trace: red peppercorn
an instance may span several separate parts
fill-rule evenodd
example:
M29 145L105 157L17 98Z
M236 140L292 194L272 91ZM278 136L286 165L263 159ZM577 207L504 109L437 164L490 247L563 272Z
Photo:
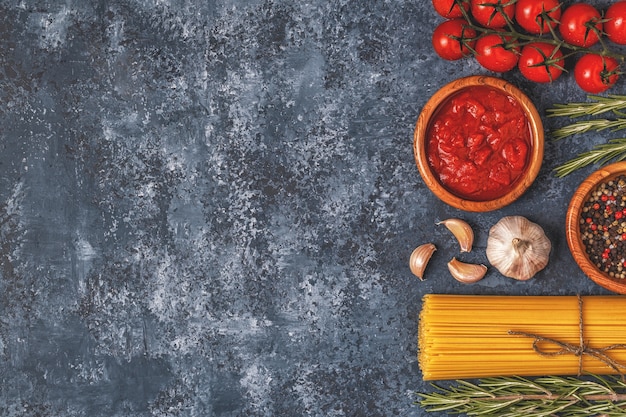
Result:
M601 199L604 203L605 202L608 200L608 196L606 194L602 194Z
M597 229L597 225L595 224L591 224L590 227L592 231L596 231Z
M608 259L609 257L609 253L605 252L603 252L601 256L604 259Z
M590 223L592 222L592 218L588 217L585 219L586 223Z
M594 208L592 209L598 210L600 208L600 204L598 203L594 203L592 207Z
M623 213L621 211L617 211L616 213L615 211L615 218L617 219L621 219L623 217Z

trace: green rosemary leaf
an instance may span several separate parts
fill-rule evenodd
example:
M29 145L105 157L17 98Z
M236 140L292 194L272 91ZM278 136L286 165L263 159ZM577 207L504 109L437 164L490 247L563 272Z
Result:
M626 138L611 139L608 143L598 145L589 151L580 154L574 158L566 162L555 169L556 175L558 177L564 177L570 174L576 170L592 164L604 165L610 161L620 161L626 159Z
M463 412L463 408L467 403L467 401L462 399L460 400L449 399L442 395L434 394L418 394L423 398L420 402L421 407L431 407L427 410L431 412L436 412L454 410L458 412Z
M500 402L490 401L492 402L484 401L479 401L476 403L482 407L482 411L476 411L467 414L469 415L474 415L478 416L483 415L496 415L501 416L505 413L504 409L505 410L512 407L519 402L523 401L523 398L520 397Z
M542 390L542 387L535 382L522 377L516 377L514 378L488 378L483 380L483 386L488 387L495 391L511 393L536 392L538 390Z

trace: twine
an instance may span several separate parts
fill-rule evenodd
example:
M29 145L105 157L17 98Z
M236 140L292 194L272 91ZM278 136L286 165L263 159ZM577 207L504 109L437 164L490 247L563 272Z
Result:
M556 339L542 336L537 334L518 331L509 330L507 334L526 337L534 339L532 346L534 351L540 355L546 357L551 357L569 354L573 354L579 358L578 377L583 373L583 357L586 355L594 358L602 362L611 368L621 376L622 380L625 380L625 373L621 370L626 370L626 365L621 364L609 356L606 352L617 349L626 349L626 344L615 344L599 348L593 348L588 346L584 339L583 308L583 298L578 294L579 314L579 345L571 343L563 342ZM560 350L552 352L543 350L540 345L542 343L548 343L560 347Z

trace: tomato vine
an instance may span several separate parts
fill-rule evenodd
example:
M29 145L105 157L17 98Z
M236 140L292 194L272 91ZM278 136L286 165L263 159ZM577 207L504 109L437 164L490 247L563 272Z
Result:
M564 63L567 58L579 55L574 78L582 90L595 94L607 90L615 84L626 59L625 51L618 49L626 43L626 1L622 0L612 4L604 13L588 3L575 3L564 9L557 0L432 0L435 10L446 19L456 19L455 32L440 28L436 29L432 39L437 54L449 60L473 55L484 68L496 72L510 71L517 66L522 75L532 81L544 83L555 81L565 70ZM588 55L596 56L593 60Z

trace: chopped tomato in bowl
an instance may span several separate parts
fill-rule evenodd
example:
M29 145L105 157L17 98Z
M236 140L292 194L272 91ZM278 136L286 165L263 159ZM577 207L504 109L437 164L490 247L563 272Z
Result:
M540 118L534 106L522 92L504 80L493 77L474 76L460 79L445 86L431 97L420 114L414 136L414 152L419 171L427 186L441 199L452 206L470 211L490 211L504 206L518 199L537 176L543 157L543 130Z

